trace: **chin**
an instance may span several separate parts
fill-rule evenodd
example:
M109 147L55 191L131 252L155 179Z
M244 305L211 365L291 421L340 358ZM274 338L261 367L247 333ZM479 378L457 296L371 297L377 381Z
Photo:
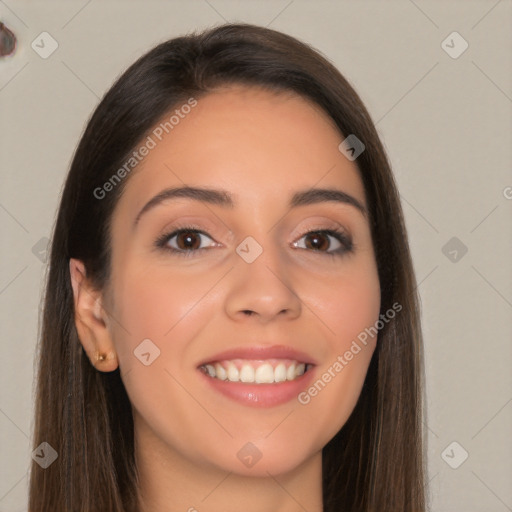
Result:
M313 453L302 453L304 445L299 453L294 446L286 450L276 448L275 450L270 446L260 449L251 443L247 443L234 453L234 457L224 455L221 460L218 459L210 461L221 470L242 476L263 477L275 476L290 473L294 471L306 463L310 463L312 458L316 455L321 455L321 451Z

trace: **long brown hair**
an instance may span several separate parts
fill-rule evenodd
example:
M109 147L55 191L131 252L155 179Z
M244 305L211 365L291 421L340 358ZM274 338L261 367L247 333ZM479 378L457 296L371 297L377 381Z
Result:
M105 184L162 116L190 97L198 98L225 84L257 85L271 91L292 91L312 100L330 116L343 136L355 134L366 146L356 162L365 190L381 288L381 314L397 303L403 306L399 314L379 331L378 341L359 400L348 421L323 450L323 499L325 512L425 512L423 409L423 360L418 297L400 201L388 159L369 114L352 86L328 60L309 46L280 32L248 24L230 24L173 39L156 46L130 66L108 91L92 115L77 148L64 187L52 239L38 355L38 371L34 447L46 441L58 452L58 459L45 470L34 462L31 471L29 511L34 512L135 512L137 508L137 474L134 458L134 437L131 407L118 370L110 373L99 372L89 363L75 330L73 296L68 267L70 257L82 260L97 289L104 289L110 276L110 219L128 177L100 201L93 191Z

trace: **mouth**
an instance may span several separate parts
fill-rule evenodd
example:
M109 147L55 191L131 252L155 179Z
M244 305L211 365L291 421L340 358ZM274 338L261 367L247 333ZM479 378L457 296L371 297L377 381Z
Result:
M291 359L285 359L273 358L264 360L238 359L215 361L209 362L200 366L199 369L211 378L234 383L238 382L250 384L268 384L279 383L289 381L294 381L309 371L313 366L313 364Z
M245 406L256 407L273 407L287 403L297 398L300 392L304 390L314 378L317 361L311 358L308 354L296 350L288 346L260 346L239 347L222 352L200 362L197 368L207 389Z

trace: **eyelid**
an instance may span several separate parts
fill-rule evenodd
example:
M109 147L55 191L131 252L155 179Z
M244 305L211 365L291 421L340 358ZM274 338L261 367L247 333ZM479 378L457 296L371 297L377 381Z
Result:
M300 236L304 236L306 234L310 232L323 231L337 231L343 233L347 238L351 238L349 231L341 224L339 222L332 220L325 219L323 220L315 220L304 223L306 224L298 230L301 233Z

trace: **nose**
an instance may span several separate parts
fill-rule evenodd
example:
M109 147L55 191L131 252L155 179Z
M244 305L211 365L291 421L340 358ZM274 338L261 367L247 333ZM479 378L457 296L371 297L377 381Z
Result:
M254 316L254 320L265 324L277 319L290 320L298 317L301 313L301 302L293 286L290 269L277 250L272 250L264 247L263 253L252 263L248 263L241 258L237 261L235 270L231 273L231 287L225 302L226 313L235 321L240 321Z

